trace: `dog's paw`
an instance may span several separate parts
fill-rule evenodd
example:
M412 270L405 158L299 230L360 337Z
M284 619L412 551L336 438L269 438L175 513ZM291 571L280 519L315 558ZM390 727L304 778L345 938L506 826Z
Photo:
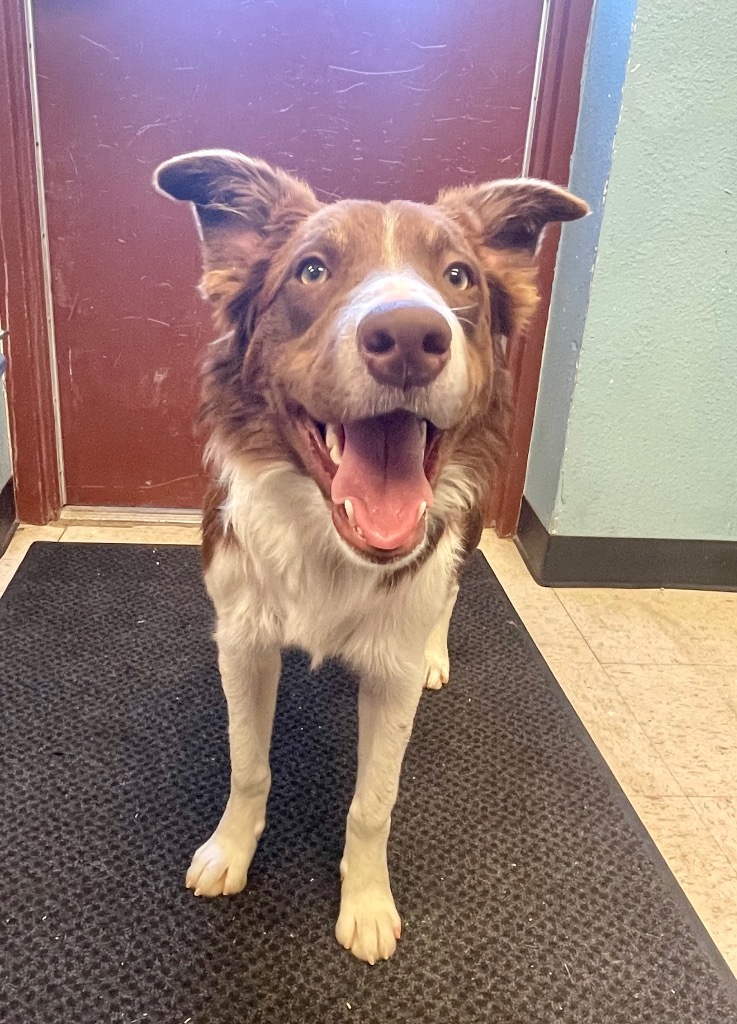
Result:
M449 682L450 664L448 655L445 653L428 650L425 655L425 680L424 684L425 688L433 690L439 690Z
M372 965L381 960L389 959L395 951L397 942L401 935L401 921L390 893L367 891L356 897L343 896L335 932L337 940L344 948L349 950L359 959L367 962Z
M248 870L255 848L248 850L227 836L216 831L195 853L185 879L186 888L194 890L194 895L210 897L235 894L243 889L246 884Z

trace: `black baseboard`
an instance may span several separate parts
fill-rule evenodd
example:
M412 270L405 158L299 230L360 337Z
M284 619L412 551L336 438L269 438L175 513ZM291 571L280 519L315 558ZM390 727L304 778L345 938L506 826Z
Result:
M0 491L0 556L4 553L14 533L17 526L15 502L14 496L13 483L11 478Z
M653 539L639 538L580 537L549 534L527 501L523 499L516 543L535 580L543 586L575 587L669 588L737 591L737 541Z

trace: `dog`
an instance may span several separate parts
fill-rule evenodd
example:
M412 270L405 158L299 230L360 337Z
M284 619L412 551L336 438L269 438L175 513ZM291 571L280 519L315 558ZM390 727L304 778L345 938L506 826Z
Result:
M204 505L202 551L205 583L216 612L218 660L229 716L231 784L228 802L215 832L194 854L185 883L195 894L211 897L243 890L264 822L270 782L269 750L282 647L307 648L315 668L327 656L340 656L359 676L358 780L346 823L337 941L370 965L393 955L401 930L387 868L387 843L403 758L423 688L440 689L449 679L447 635L463 561L480 541L483 507L503 448L508 399L503 354L528 322L537 302L535 255L545 224L583 217L587 204L558 186L534 179L511 179L445 190L433 205L343 200L324 205L303 181L262 161L221 149L177 156L158 167L154 181L161 194L193 204L204 264L201 292L212 302L221 337L211 345L204 366L202 414L211 484Z

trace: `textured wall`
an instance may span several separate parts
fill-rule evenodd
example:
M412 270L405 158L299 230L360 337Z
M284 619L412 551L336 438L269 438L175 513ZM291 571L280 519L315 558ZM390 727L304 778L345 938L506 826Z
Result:
M588 46L575 148L571 166L570 188L589 202L592 211L590 217L563 227L560 245L529 460L525 494L543 523L549 527L555 510L578 362L585 328L590 288L604 212L606 190L612 163L612 153L620 112L622 91L626 73L637 0L596 0Z
M622 101L600 235L579 352L566 334L558 308L551 327L527 489L528 497L551 532L569 535L737 539L737 113L737 6L705 0L678 6L666 0L640 0ZM559 470L546 476L538 471L547 424L560 424L559 398L564 408L565 431L556 433ZM569 394L556 391L550 373L554 351L565 361L572 382ZM596 127L581 119L575 160L582 160ZM585 294L585 267L572 275ZM580 297L568 325L583 313ZM602 71L589 62L588 77ZM600 0L599 8L616 6L609 0ZM556 302L566 285L562 276Z

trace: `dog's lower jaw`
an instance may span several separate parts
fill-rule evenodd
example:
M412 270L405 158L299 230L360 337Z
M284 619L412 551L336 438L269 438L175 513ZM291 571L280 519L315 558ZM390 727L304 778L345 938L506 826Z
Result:
M428 548L430 530L426 527L422 538L416 547L406 553L387 560L375 560L358 550L345 540L334 526L334 538L340 549L352 563L365 569L374 570L379 574L391 573L409 567L414 563L422 560ZM430 523L429 514L426 522Z

